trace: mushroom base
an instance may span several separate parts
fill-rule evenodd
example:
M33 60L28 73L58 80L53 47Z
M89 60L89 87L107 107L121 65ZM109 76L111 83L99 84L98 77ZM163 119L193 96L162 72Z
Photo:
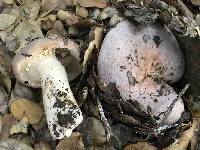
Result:
M82 122L83 118L82 113L80 109L77 104L70 87L65 69L57 59L55 56L50 56L52 57L48 57L42 61L39 65L39 69L41 81L41 84L43 92L43 102L46 114L47 122L51 135L54 139L61 139L65 136L68 136L67 137L71 135L73 129L75 128Z

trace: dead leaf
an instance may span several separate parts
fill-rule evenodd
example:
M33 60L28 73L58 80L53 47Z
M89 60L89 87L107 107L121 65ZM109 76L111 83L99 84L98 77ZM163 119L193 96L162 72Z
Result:
M11 105L10 110L12 114L13 114L16 119L21 120L24 116L27 117L29 124L34 124L38 123L41 119L43 115L43 111L42 107L38 104L28 99L23 98L19 98L21 99L18 99L12 102Z
M65 21L68 25L72 25L77 23L79 21L79 17L75 15L70 13L70 12L62 10L59 10L57 13L58 18L62 21Z
M13 150L11 149L16 150L34 150L29 146L14 139L6 139L8 140L0 141L0 149L3 150Z
M192 125L188 130L184 131L182 135L173 143L167 147L162 150L186 150L188 146L188 145L192 138L194 134L194 132L196 129L198 122L196 121L194 121Z
M65 137L67 138L62 139L56 147L56 150L82 150L84 149L84 145L83 143L81 134L77 132L73 132L71 136L69 137Z
M137 142L139 143L127 145L124 149L125 150L156 150L158 149L154 146L153 146L146 142Z
M10 135L14 135L13 134L22 132L23 133L27 133L28 127L28 119L26 117L22 117L24 118L19 122L17 124L13 124L10 130Z
M15 38L16 36L20 44L19 48L16 50L15 51L16 53L21 50L21 48L25 47L29 42L36 38L44 37L43 36L43 34L38 23L34 21L24 21L20 23L15 29L12 34Z
M40 9L40 5L39 1L35 0L37 1L33 0L25 0L23 4L20 8L21 15L25 17L26 19L31 20L35 20L37 17Z
M9 137L10 129L13 124L17 123L17 121L12 114L4 114L6 115L2 116L2 130L0 134L0 141L7 139Z
M78 3L83 7L91 7L104 8L108 5L107 4L105 0L77 0Z
M0 30L5 30L6 29L14 23L16 19L16 17L11 15L5 14L0 14L0 21L1 19L0 24Z

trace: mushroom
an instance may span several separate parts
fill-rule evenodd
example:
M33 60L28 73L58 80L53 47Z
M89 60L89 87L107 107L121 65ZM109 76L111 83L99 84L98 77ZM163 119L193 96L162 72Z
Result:
M30 43L19 52L14 58L12 64L12 68L15 75L18 80L24 84L31 87L37 88L42 87L43 97L43 103L46 115L48 127L50 131L51 135L54 139L61 139L65 136L70 136L73 129L77 127L83 120L82 113L80 109L77 104L70 87L67 74L64 68L58 60L55 55L55 48L69 49L70 55L73 59L69 59L75 63L79 63L79 58L78 47L79 47L76 43L69 39L66 44L61 38L55 37L57 38L46 38L36 39ZM74 78L77 73L76 68L73 68L72 74L68 73Z
M148 105L150 106L154 115L157 116L166 111L174 99L178 96L172 87L166 83L173 83L179 80L184 71L184 62L183 55L175 38L166 26L157 24L158 23L147 25L141 25L137 26L125 20L126 21L121 22L114 28L109 31L103 41L98 60L98 74L101 80L108 83L115 83L120 92L121 97L125 100L137 100L146 110ZM171 112L164 123L169 124L174 124L181 116L181 114L185 109L181 98L175 104ZM159 116L161 119L162 115Z

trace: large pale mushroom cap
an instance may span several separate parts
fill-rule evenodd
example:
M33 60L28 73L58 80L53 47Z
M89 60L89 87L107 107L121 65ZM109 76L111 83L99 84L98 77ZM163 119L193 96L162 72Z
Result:
M79 45L72 41L69 38L66 44L61 38L56 38L52 39L48 38L39 38L41 39L36 39L29 44L20 51L14 58L12 64L12 69L17 79L21 82L28 86L37 88L40 87L40 75L38 69L38 63L39 63L46 58L49 57L53 56L55 53L55 49L58 48L64 48L68 50L70 54L69 57L69 61L70 59L69 65L73 64L73 67L69 67L67 70L68 79L71 80L75 78L80 72L81 68L79 56Z
M184 71L184 62L183 55L175 38L167 27L157 24L137 26L127 21L123 21L114 28L110 30L104 39L100 52L97 66L100 79L108 83L115 83L120 93L121 97L125 100L137 100L146 110L148 105L150 106L154 115L157 116L161 113L167 111L168 108L173 101L178 96L172 87L163 82L175 83L181 77ZM166 121L167 124L175 123L181 116L181 114L185 109L181 98L175 105L171 113L168 117Z
M127 21L123 21L114 28L110 30L104 39L100 52L98 62L98 71L99 75L103 80L111 82L115 82L118 84L128 84L130 74L132 79L138 82L142 81L145 77L150 76L153 78L163 79L164 80L172 83L178 80L182 75L184 71L184 61L183 56L179 47L178 43L175 38L169 30L164 26L158 24L137 26Z

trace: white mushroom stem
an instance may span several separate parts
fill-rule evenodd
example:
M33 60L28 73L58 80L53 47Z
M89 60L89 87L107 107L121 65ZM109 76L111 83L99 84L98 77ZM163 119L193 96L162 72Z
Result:
M57 59L55 56L50 56L45 58L39 63L38 68L38 72L40 73L40 77L43 94L43 102L45 110L47 121L48 126L51 134L54 139L61 139L65 136L69 137L71 134L73 129L79 125L82 121L83 119L81 111L77 104L70 87L65 69Z

